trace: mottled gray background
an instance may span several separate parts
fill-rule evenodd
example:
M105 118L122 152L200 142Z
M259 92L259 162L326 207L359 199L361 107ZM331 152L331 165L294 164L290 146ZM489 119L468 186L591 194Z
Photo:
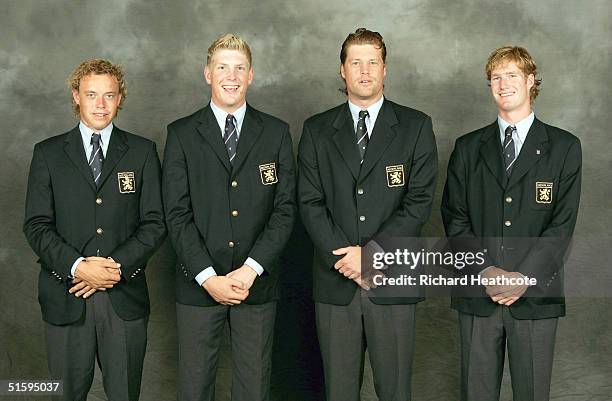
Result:
M203 106L210 96L201 74L205 50L218 34L234 30L251 44L254 55L255 78L248 100L254 106L290 122L296 146L304 118L342 102L338 73L340 45L348 33L361 25L382 32L389 51L386 95L397 102L421 109L432 116L439 148L441 174L432 218L425 231L429 236L442 235L438 204L449 154L456 136L492 122L496 115L482 72L489 51L504 44L524 44L536 58L543 78L542 92L534 107L540 119L575 133L582 140L584 157L583 191L574 256L590 278L609 267L612 183L610 125L611 50L610 2L606 0L572 1L353 1L159 1L131 0L82 1L2 0L1 5L0 92L0 171L0 242L0 378L44 378L47 374L43 332L36 292L38 265L21 232L27 173L34 143L72 128L76 123L71 114L69 93L64 80L83 58L106 57L125 66L130 94L117 122L120 127L155 140L163 151L166 124ZM612 400L611 298L599 297L569 299L568 316L560 321L552 387L552 399L565 401ZM312 326L312 306L308 297L308 242L299 231L284 262L288 268L284 299L279 315L274 374L274 399L303 401L320 399L320 368ZM416 400L453 400L458 398L459 363L457 317L448 307L447 299L430 299L418 307L418 331L413 394ZM177 360L171 246L164 244L148 267L152 304L142 400L174 400ZM230 367L226 351L219 374L217 400L228 400ZM105 400L98 376L94 383L91 400ZM363 400L375 400L369 375L363 390ZM510 400L509 379L505 376L502 400Z

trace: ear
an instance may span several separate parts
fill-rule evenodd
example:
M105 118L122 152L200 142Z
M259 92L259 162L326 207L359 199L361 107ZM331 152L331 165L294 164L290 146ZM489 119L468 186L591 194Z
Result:
M341 64L340 69L340 73L342 78L346 80L344 65L345 64Z
M528 89L531 89L535 84L535 78L534 74L529 74L527 77L527 83Z
M212 83L212 74L210 69L208 65L206 65L204 69L204 76L206 81L208 85L211 85Z
M72 95L73 99L77 105L80 105L80 100L79 96L78 91L73 89L72 91Z
M254 75L254 71L252 65L249 69L248 78L248 84L250 85L252 82Z
M383 77L386 77L386 64L383 64Z

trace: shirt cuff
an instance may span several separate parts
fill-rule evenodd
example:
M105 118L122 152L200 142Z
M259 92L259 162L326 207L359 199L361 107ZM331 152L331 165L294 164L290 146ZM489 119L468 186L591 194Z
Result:
M263 274L264 270L262 266L256 261L250 257L243 263L248 266L254 270L257 274L259 276L261 276Z
M488 270L494 267L496 267L492 265L490 266L489 266L485 268L478 273L479 278L480 277Z
M200 272L199 274L195 276L195 279L197 283L202 287L203 283L211 277L217 275L217 274L213 267L209 265L209 267Z
M75 275L76 269L79 263L86 259L83 257L79 257L73 264L71 268L71 273L69 278L73 278L77 277Z

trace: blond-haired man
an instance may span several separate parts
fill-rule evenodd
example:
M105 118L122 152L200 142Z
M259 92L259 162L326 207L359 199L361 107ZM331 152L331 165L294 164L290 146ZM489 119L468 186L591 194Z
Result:
M581 171L581 148L579 139L564 130L543 123L534 116L532 105L540 89L535 61L524 47L506 46L497 49L490 55L485 70L498 115L496 122L457 139L449 164L441 211L447 235L454 238L475 238L487 248L490 266L476 273L491 279L497 278L520 279L526 276L537 280L537 285L491 285L480 289L480 296L452 298L452 307L459 312L462 350L462 401L498 401L507 345L515 401L547 401L549 395L557 319L565 314L565 304L562 293L562 259L576 222L580 195Z
M251 107L246 101L247 90L253 79L253 69L250 48L244 40L232 33L220 37L209 47L204 77L211 89L211 101L205 108L169 124L163 171L163 195L170 235L177 254L177 272L176 283L179 359L178 400L213 400L216 368L225 324L229 320L233 364L232 401L268 401L271 366L271 353L280 263L279 258L292 230L295 211L295 183L291 136L286 123Z
M102 372L104 387L109 400L138 400L146 346L146 332L149 302L144 266L166 235L161 195L161 170L155 144L150 140L128 133L114 126L113 121L126 96L126 87L121 67L106 60L96 59L82 62L69 78L75 115L81 122L69 132L45 140L35 145L28 183L24 231L30 244L40 259L39 296L45 327L50 375L54 378L63 380L63 400L85 400L92 382L96 358Z

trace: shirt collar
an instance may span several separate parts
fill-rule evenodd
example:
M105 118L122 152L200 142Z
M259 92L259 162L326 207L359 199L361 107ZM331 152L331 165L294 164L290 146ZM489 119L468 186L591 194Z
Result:
M370 120L373 124L375 122L384 101L384 95L379 100L368 107L367 109ZM352 103L349 99L348 103L351 114L356 125L359 118L359 112L364 109Z
M95 131L87 126L81 121L79 123L79 128L83 142L84 146L86 147L91 145L91 139L92 135ZM98 132L102 135L101 136L102 145L106 147L109 143L112 131L114 127L112 121L110 124Z
M222 133L225 128L226 120L228 113L220 108L211 100L210 102L210 106L221 130ZM240 134L243 121L244 121L247 106L246 102L232 114L236 120L236 127L238 135Z
M535 116L532 111L528 116L514 125L516 128L517 134L519 138L522 143L524 142L531 126L534 122ZM502 117L498 115L498 123L503 144L506 128L512 124L505 121Z

